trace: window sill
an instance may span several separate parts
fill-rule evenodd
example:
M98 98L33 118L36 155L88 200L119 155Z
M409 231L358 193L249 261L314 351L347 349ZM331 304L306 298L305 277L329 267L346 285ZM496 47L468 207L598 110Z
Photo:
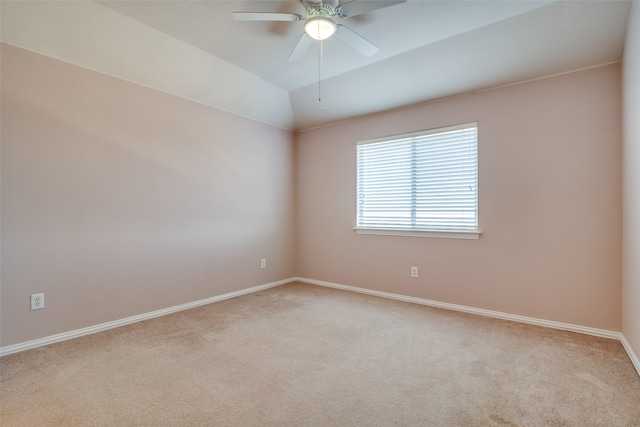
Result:
M479 239L481 232L480 230L472 231L424 231L388 228L361 228L355 227L354 229L357 234L382 235L418 237L444 238L465 239L470 239L475 240Z

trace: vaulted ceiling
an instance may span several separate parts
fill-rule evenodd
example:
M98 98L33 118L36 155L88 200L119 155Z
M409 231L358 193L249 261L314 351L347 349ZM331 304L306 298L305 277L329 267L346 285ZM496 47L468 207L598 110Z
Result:
M418 1L414 0L337 21L380 47L372 57L366 57L334 36L322 43L322 57L320 61L320 43L316 41L301 62L289 62L288 58L303 31L303 22L245 22L233 20L231 13L237 11L293 13L306 15L301 1L171 1L163 0L135 1L1 1L2 41L69 62L288 129L301 130L357 116L619 61L621 61L630 1L512 1L506 0L440 1Z

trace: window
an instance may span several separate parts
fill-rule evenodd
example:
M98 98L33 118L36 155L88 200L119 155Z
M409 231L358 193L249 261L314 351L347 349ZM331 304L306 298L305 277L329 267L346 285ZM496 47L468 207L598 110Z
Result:
M442 128L357 143L357 220L356 229L357 233L413 235L447 237L478 238L480 233L478 229L477 122Z

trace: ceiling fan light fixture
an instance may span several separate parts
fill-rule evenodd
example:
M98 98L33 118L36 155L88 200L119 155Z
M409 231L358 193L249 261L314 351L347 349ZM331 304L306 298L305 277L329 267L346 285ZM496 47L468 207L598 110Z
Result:
M311 37L316 40L324 40L332 36L336 31L337 27L331 18L323 16L316 16L308 19L304 26L304 31Z

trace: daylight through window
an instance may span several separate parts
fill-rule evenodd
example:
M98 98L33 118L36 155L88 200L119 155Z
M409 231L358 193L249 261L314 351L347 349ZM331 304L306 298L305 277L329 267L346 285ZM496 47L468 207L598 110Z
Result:
M357 151L357 220L356 231L363 233L400 234L422 235L429 232L446 237L478 238L478 188L477 123L470 123L358 143Z

